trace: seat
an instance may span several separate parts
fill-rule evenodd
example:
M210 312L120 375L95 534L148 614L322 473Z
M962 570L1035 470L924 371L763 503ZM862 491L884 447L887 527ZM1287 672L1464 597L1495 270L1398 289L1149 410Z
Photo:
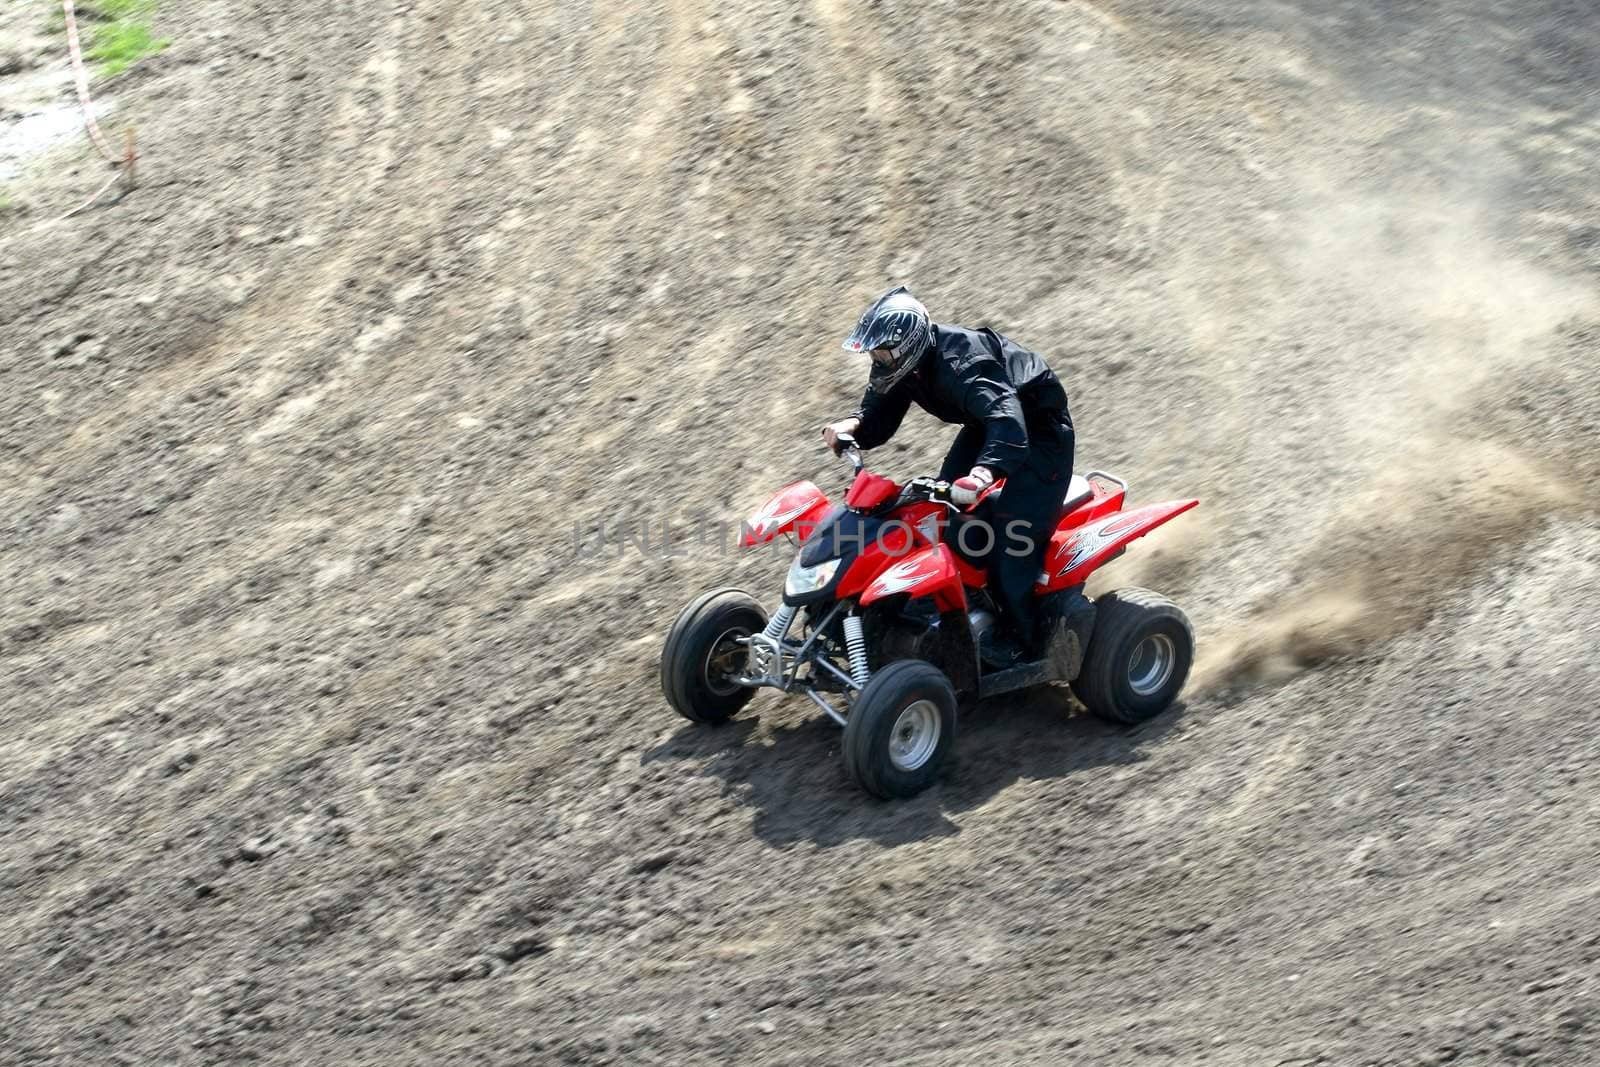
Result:
M1073 510L1092 499L1094 492L1092 485L1087 479L1080 475L1075 474L1070 477L1063 505L1063 514L1069 513Z

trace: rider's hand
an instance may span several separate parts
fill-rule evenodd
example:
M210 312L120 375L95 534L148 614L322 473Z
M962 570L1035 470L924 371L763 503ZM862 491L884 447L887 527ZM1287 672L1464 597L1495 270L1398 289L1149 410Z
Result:
M950 496L952 501L958 505L965 506L973 504L981 493L995 482L995 476L989 468L976 465L966 477L958 479L951 485Z
M851 417L823 427L823 438L828 447L837 455L840 450L838 439L839 435L854 435L860 427L860 419Z

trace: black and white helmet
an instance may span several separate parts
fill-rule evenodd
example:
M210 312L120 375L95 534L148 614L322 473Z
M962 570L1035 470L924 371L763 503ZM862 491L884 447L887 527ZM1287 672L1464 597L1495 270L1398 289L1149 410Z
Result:
M862 352L887 351L887 359L875 357L870 379L870 388L883 395L913 370L931 344L930 318L926 309L903 285L887 291L868 308L843 346L847 351Z

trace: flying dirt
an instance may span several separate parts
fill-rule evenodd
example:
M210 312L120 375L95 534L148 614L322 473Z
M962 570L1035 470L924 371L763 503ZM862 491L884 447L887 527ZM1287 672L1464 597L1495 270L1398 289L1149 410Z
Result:
M168 48L94 84L109 137L137 130L139 183L60 223L107 175L84 140L23 140L63 100L16 86L67 84L50 4L9 3L0 19L0 1063L11 1064L897 1063L1590 1064L1600 1060L1600 742L1592 729L1600 589L1600 185L1600 24L1585 1L1041 0L255 4L166 0L149 17ZM1202 501L1094 575L1090 596L1138 585L1172 596L1193 624L1195 670L1173 707L1134 729L1092 717L1061 684L997 695L968 709L938 780L909 800L874 800L841 767L840 731L810 703L763 692L714 729L683 721L662 694L657 669L673 618L702 589L744 587L771 613L791 555L712 538L680 552L618 530L713 515L735 527L783 484L837 485L840 465L815 438L859 399L867 365L836 347L868 298L903 282L943 321L992 326L1043 355L1070 393L1079 471L1117 471L1135 501ZM915 412L871 469L901 484L936 471L949 431Z

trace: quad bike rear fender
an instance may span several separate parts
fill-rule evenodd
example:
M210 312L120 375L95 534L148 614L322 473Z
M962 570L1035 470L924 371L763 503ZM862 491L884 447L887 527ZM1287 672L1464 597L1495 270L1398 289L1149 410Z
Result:
M1038 595L1081 584L1099 567L1124 550L1126 545L1198 505L1199 501L1191 499L1150 504L1129 511L1115 512L1076 527L1057 528L1046 553L1044 568L1034 592Z

